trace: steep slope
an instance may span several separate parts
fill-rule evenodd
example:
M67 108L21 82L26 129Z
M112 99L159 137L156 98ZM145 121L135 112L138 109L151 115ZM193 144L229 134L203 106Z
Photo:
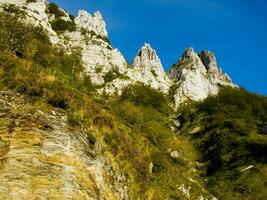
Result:
M192 142L200 153L199 160L203 164L202 169L204 178L206 178L206 184L209 191L219 199L239 200L265 199L267 194L267 157L266 153L267 149L267 98L259 95L249 93L242 89L228 88L223 88L217 96L211 97L200 103L195 103L187 106L179 111L178 119L181 124L179 134L189 137Z
M106 199L108 200L121 198L120 192L111 187L108 178L107 164L104 158L100 155L101 150L98 144L93 145L88 142L88 133L78 130L71 129L68 125L67 116L66 112L58 109L51 109L47 112L44 112L34 106L30 100L16 93L0 91L0 105L1 109L0 126L1 130L0 139L0 155L1 161L0 165L1 169L0 178L0 199L19 199L23 200L34 199L99 199Z
M228 76L222 72L222 71L217 65L216 60L214 54L208 51L203 51L199 54L195 53L193 48L188 48L185 52L177 64L173 65L168 74L171 79L176 82L175 85L176 85L174 94L174 98L175 106L178 107L185 102L190 100L197 101L202 100L206 98L210 95L214 95L218 93L221 86L230 86L235 87Z

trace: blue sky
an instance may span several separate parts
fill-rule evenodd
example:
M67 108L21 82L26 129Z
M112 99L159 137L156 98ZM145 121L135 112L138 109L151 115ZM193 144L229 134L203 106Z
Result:
M197 51L204 49L210 50L215 53L219 65L225 72L229 74L235 83L251 91L267 95L267 0L136 0L132 1L120 0L52 0L57 4L71 13L75 15L79 9L84 9L92 13L98 10L101 12L106 22L110 40L115 48L119 48L126 59L130 62L144 42L150 43L156 50L166 70L174 63L178 60L186 48L193 47Z

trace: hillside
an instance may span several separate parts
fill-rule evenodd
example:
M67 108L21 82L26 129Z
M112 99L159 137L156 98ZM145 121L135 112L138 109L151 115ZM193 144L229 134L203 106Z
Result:
M178 118L181 124L178 133L187 136L199 152L199 160L202 164L203 176L207 178L206 187L219 199L266 199L267 158L266 154L267 148L267 126L266 122L267 112L267 98L259 95L249 93L243 89L235 89L225 88L220 91L218 96L208 98L204 101L199 103L194 103L182 108Z
M0 199L110 199L146 199L150 200L181 199L211 200L220 199L265 199L266 192L267 104L267 98L238 89L217 65L216 59L212 52L204 50L198 54L191 48L187 49L184 54L168 73L164 72L161 62L154 49L148 43L141 48L131 64L127 63L118 50L113 48L109 40L103 19L99 11L93 15L81 10L75 18L53 3L48 3L44 0L14 0L10 1L0 0L1 5L0 22L0 178Z

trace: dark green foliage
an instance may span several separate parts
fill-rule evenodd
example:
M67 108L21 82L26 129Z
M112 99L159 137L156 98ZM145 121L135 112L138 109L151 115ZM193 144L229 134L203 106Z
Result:
M59 18L63 16L65 16L64 12L60 10L58 6L54 3L49 3L47 9L48 13L56 15L55 16L55 18Z
M74 22L75 16L70 14L69 16L72 21Z
M68 21L61 19L55 19L55 20L51 22L51 25L53 29L54 30L58 32L68 31L72 32L76 30L76 26L74 22L72 21Z
M47 12L55 15L55 19L51 22L52 29L59 33L62 32L66 31L70 31L71 32L76 30L76 26L74 22L74 16L70 15L71 21L67 21L60 18L66 15L55 3L49 3L47 8Z
M209 97L203 102L190 105L182 109L179 119L183 125L182 132L190 136L190 137L201 154L200 161L205 163L205 174L210 177L208 184L212 189L218 183L222 184L224 179L236 180L231 183L237 183L239 179L243 176L240 172L240 169L252 165L254 166L267 164L267 139L266 132L267 128L266 124L267 112L267 98L265 97L249 93L243 89L222 88L218 96ZM249 182L244 182L242 190L239 186L232 186L237 188L235 192L240 193L248 193L252 188L248 186ZM188 130L193 126L201 127L199 131L195 132ZM227 188L231 191L230 195L234 194L233 188ZM258 182L259 186L264 183ZM219 195L221 191L216 191Z
M119 72L115 70L111 70L105 74L104 79L105 83L107 83L111 82L115 79L116 79L119 73L117 73Z
M100 39L108 43L108 44L112 44L111 43L108 37L99 35L94 31L92 29L91 31L84 29L86 28L81 28L81 34L84 36L90 36L90 40L91 39L94 37L98 39Z
M114 79L119 78L123 79L127 78L127 77L121 74L120 73L119 71L115 69L112 69L106 73L103 78L104 78L105 83L108 83L113 81Z
M166 96L162 93L152 88L142 85L133 85L135 86L130 86L125 89L120 97L121 101L125 100L129 100L136 104L136 105L151 106L156 109L160 111L168 112L170 110L169 106L169 102Z
M95 145L96 141L96 137L90 132L89 131L86 135L87 137L87 141L89 145Z
M7 5L3 5L3 8L2 6L4 12L7 13L11 14L15 14L16 16L20 18L24 18L26 13L25 11L13 4L5 4Z
M21 56L25 50L27 45L35 33L35 31L33 31L33 28L23 23L14 16L10 14L4 13L0 13L0 28L1 26L0 33L0 49L1 51L10 52Z
M36 0L28 0L25 2L30 3L34 3L38 1Z

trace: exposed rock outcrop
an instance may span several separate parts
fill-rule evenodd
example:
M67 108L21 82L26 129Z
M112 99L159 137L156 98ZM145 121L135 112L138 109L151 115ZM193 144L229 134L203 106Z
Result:
M132 65L133 69L128 73L131 78L135 80L147 84L145 85L149 85L153 88L159 89L165 93L167 93L169 89L171 84L172 84L170 80L167 76L162 65L160 60L156 52L149 44L145 43L143 47L139 50L136 56L133 61Z
M231 81L228 75L224 74L221 69L217 65L216 59L214 54L208 51L203 51L199 54L195 53L194 48L188 48L184 53L182 57L177 64L173 65L171 69L168 74L171 79L175 81L176 86L176 90L174 96L175 102L175 106L178 107L182 104L189 100L194 100L196 101L206 99L209 95L213 95L217 94L221 86L227 86L236 87Z
M98 11L91 16L88 12L84 10L80 10L78 13L78 15L75 19L74 21L77 26L84 29L89 31L93 31L98 35L105 37L107 37L106 25L104 21L100 12Z
M0 177L0 199L18 199L22 200L35 199L86 199L91 200L100 199L115 200L120 199L127 200L127 186L122 184L123 182L122 177L117 183L117 179L112 185L109 181L115 178L119 172L111 170L112 166L108 165L105 159L101 154L101 146L97 142L94 146L90 146L85 132L69 129L66 114L61 110L52 110L48 112L43 112L37 109L26 99L22 96L11 92L6 92L0 91L0 165L1 170Z
M51 23L56 17L52 14L47 12L47 4L46 0L39 0L29 3L25 0L0 0L0 4L13 4L26 11L28 21L36 26L40 25L47 33L52 43L68 50L75 48L81 49L83 63L87 74L91 77L93 84L98 85L98 92L108 94L121 93L124 88L131 84L137 83L142 83L165 93L169 92L170 87L174 84L177 89L174 96L176 107L188 100L201 100L212 94L217 94L221 85L226 85L233 86L230 79L217 65L216 58L212 52L204 50L197 55L191 47L187 50L177 64L174 65L167 76L156 52L149 44L145 43L143 47L139 50L131 65L129 65L118 49L114 49L108 40L106 26L104 21L100 12L91 15L84 10L80 10L77 17L75 17L74 22L77 27L75 31L66 31L60 34L56 33L52 28ZM71 21L69 14L62 10L64 14L60 19Z

